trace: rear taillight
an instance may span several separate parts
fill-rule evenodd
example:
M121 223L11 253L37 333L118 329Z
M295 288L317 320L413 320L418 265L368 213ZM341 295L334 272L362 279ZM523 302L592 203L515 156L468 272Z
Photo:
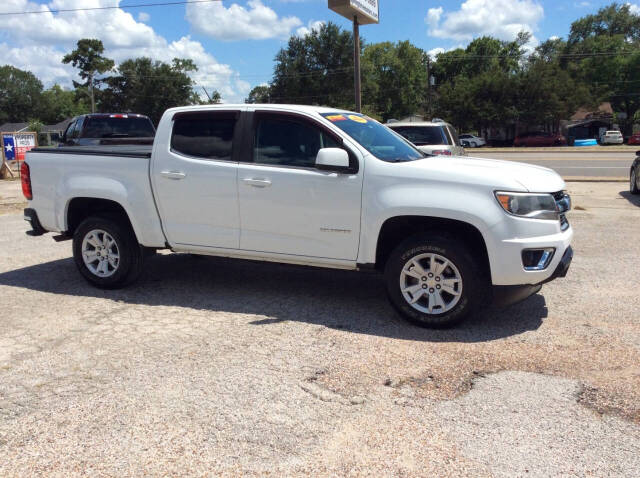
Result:
M449 150L434 150L430 152L435 155L440 155L451 156L452 154L453 153Z
M23 194L27 200L32 200L33 198L31 182L30 175L30 170L29 166L26 162L22 162L20 169L22 190Z

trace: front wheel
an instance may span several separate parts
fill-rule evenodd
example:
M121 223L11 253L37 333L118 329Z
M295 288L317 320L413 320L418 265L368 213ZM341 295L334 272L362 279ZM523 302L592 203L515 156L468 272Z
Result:
M106 289L114 289L122 287L135 280L141 274L144 257L144 253L128 223L119 218L93 216L86 219L78 226L73 237L73 253L75 262L80 272L86 280L95 286Z
M470 313L479 309L481 293L485 282L476 264L465 245L448 236L437 234L420 234L410 238L399 245L390 256L385 271L388 295L392 304L403 317L422 327L443 328L454 326L463 320Z
M633 166L631 170L630 175L630 193L635 195L640 194L640 189L638 186L637 166Z

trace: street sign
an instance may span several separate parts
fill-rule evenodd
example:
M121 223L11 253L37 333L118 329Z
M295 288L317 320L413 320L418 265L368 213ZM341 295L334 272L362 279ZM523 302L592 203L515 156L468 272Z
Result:
M379 23L379 0L329 0L328 5L330 9L352 21L356 18L359 25L375 24Z

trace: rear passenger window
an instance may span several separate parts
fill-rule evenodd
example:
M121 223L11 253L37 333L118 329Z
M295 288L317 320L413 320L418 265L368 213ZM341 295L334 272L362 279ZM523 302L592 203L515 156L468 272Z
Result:
M175 119L171 141L171 149L178 153L199 158L230 161L232 159L233 139L236 120L232 116L205 115L196 113L192 116L188 115L181 115Z

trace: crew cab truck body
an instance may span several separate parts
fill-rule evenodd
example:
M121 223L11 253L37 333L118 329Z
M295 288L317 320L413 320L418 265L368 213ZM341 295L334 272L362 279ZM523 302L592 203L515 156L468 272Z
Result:
M550 169L517 163L474 158L426 156L401 136L366 116L330 108L278 105L220 105L168 109L160 122L152 149L137 147L35 149L28 154L23 170L23 188L29 204L24 216L33 226L28 235L57 232L56 240L72 238L75 262L86 279L101 288L123 287L139 275L147 252L155 249L344 269L383 271L390 300L403 316L423 326L450 326L493 300L507 303L535 293L546 281L565 276L572 258L570 243L573 232L564 215L571 205L562 179Z

